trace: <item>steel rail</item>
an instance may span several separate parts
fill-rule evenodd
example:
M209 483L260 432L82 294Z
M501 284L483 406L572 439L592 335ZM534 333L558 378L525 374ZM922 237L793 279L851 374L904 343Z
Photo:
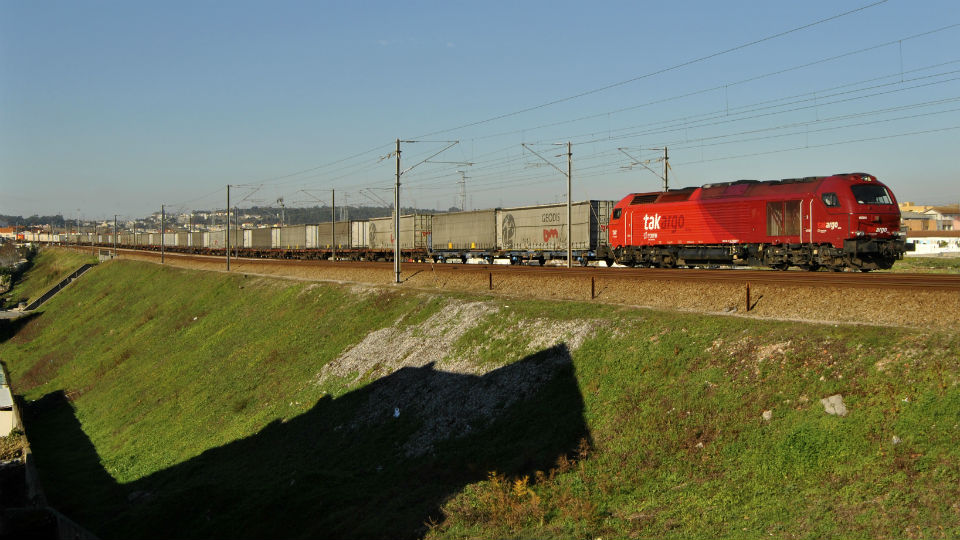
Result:
M622 280L728 283L735 284L761 284L785 286L916 289L933 290L960 290L960 275L954 274L887 273L784 271L761 269L691 269L576 267L533 266L515 265L429 263L404 263L405 273L429 271L437 272L490 274L500 277L515 275L554 277L575 277ZM377 269L388 270L393 268L392 262L372 262L252 258L235 258L236 265L287 265L294 267ZM165 258L210 263L222 261L219 256L175 253L167 253ZM159 251L120 249L120 253L127 252L159 257Z

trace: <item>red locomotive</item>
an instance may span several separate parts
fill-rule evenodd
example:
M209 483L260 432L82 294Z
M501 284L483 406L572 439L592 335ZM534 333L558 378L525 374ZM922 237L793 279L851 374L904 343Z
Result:
M790 265L813 271L822 268L838 271L850 268L865 271L890 268L909 248L900 232L900 211L893 193L873 176L865 172L773 181L742 180L660 192L630 194L616 205L609 221L609 245L600 256L629 266L646 265L661 267L731 264L787 269Z

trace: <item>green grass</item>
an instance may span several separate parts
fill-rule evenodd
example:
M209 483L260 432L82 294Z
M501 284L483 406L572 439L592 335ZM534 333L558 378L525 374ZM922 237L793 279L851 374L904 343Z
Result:
M885 272L904 273L942 273L955 274L960 273L960 257L931 257L927 256L921 257L910 256L896 262L893 267Z
M16 306L19 301L31 302L37 299L57 283L84 264L96 262L96 258L89 253L79 252L63 249L49 248L41 250L31 263L29 270L18 280L14 283L12 288L3 298L10 298L4 303L9 307Z
M525 478L492 479L470 487L445 506L446 521L431 531L430 538L507 537L565 538L569 537L638 538L657 537L842 537L875 538L913 536L956 537L960 532L960 391L957 372L960 338L942 335L916 336L897 331L859 327L820 327L782 323L752 323L737 319L622 311L615 320L619 337L605 331L585 344L574 357L594 446L585 458L572 465L563 463ZM844 418L826 415L818 399L841 392L851 413ZM765 346L788 342L787 353L761 354ZM774 412L769 424L760 418L764 409Z
M856 326L823 326L658 312L586 303L489 299L461 294L450 297L385 288L357 295L345 287L182 270L143 263L116 261L98 266L44 306L42 315L6 325L0 349L17 392L27 398L27 428L44 484L53 505L104 538L316 537L467 538L827 537L868 538L960 536L960 335ZM379 328L421 326L451 301L486 300L499 308L452 344L450 360L467 360L481 367L508 365L480 378L421 367L352 386L353 376L316 383L321 367ZM466 419L488 388L513 384L521 370L535 366L550 354L531 346L531 333L579 321L594 331L538 391L505 408L496 420L476 421L468 436L439 442L435 453L410 457L401 450L428 418L416 400L466 382L467 393L450 399ZM851 412L844 418L825 415L820 398L840 392Z

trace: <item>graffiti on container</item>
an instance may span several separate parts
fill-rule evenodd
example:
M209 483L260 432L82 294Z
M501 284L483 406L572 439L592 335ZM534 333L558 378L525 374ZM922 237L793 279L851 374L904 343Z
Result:
M553 239L559 239L559 233L558 229L543 229L543 239L546 244Z
M502 243L505 248L512 248L514 240L516 227L514 218L513 218L512 214L507 214L503 216L502 225Z
M550 212L542 214L542 223L559 223L561 220L561 213L557 212Z

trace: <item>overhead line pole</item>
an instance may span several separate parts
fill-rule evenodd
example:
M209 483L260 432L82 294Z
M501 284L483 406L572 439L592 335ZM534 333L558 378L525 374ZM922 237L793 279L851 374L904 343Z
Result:
M545 158L539 153L534 150L525 143L521 143L522 147L530 151L539 158L562 174L566 174L567 179L567 264L568 268L572 267L572 203L571 199L572 173L572 143L568 140L567 147L568 167L566 173L549 160ZM561 145L564 143L554 143L554 145ZM562 155L554 156L559 157Z
M226 214L226 238L225 242L226 250L226 270L230 272L230 187L231 187L228 183L227 187Z
M568 141L567 146L568 151L567 155L568 159L567 186L567 264L568 268L572 268L572 204L571 197L572 175L572 147L571 142Z
M336 261L336 224L336 217L335 194L335 189L331 189L331 236L332 258L333 261Z
M161 245L161 264L164 264L165 246L165 207L162 203L161 208L161 231L160 235Z
M401 163L401 156L400 139L396 139L396 178L394 198L394 261L395 283L401 283L400 276L401 272L400 261L399 221L399 214Z
M663 190L664 192L668 191L669 181L668 183L669 160L668 151L668 147L664 146L664 183Z
M429 160L445 151L460 142L458 141L430 141L449 143L447 146L421 161L410 167L405 171L401 171L401 142L413 143L426 141L409 140L403 141L398 138L396 141L396 178L394 198L394 254L395 282L400 283L400 275L401 271L400 262L399 216L400 208L400 178L403 173L408 172L421 164L429 162ZM416 225L414 222L413 227L413 233L416 234ZM416 239L414 239L414 244L416 243Z

